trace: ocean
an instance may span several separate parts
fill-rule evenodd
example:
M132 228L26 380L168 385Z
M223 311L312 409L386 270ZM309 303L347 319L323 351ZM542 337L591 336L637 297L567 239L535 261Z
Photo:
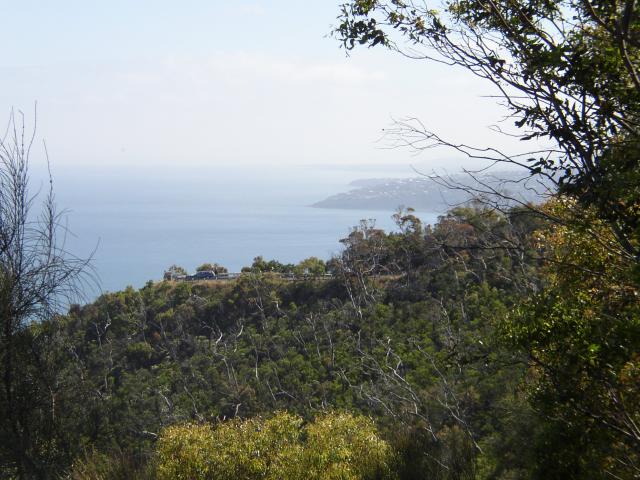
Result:
M148 281L161 279L165 269L175 263L191 272L203 262L216 262L235 272L249 265L257 255L287 263L294 263L311 256L327 259L341 250L340 242L361 219L375 219L378 227L390 231L394 229L391 210L346 210L313 208L309 205L335 193L349 190L349 182L360 178L413 176L409 168L304 166L250 166L162 167L81 166L56 168L53 173L57 204L64 212L62 217L67 230L65 249L79 257L91 256L99 286L85 295L90 299L103 292L122 290L128 286L141 287ZM418 211L424 222L432 223L438 214Z

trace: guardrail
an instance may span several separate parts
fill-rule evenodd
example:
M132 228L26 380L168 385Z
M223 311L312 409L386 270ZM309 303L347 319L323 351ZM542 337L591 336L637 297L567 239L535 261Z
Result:
M169 278L165 278L165 280L184 282L211 281L225 281L234 280L245 275L249 275L255 272L228 272L230 273L218 274L200 278L196 278L196 275L176 275ZM321 275L313 275L309 274L297 275L292 273L270 272L260 272L279 278L292 281L297 280L328 279L335 276L332 274L328 273Z

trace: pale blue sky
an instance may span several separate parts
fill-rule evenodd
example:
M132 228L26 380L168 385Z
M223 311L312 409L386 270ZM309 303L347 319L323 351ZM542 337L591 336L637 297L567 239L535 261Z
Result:
M409 152L384 150L375 142L392 117L418 116L429 126L452 138L499 146L509 145L505 138L490 133L487 126L500 120L502 109L481 95L494 93L462 71L406 60L383 50L357 50L348 59L336 40L327 37L338 11L339 1L297 1L127 0L105 1L55 0L0 0L0 115L15 106L29 112L37 100L39 133L46 138L51 156L56 164L125 164L129 165L262 163L267 164L407 163L418 162ZM429 152L426 157L436 166L453 155L446 152Z
M259 2L200 0L135 0L95 1L67 0L48 1L21 0L20 2L2 1L0 11L3 21L1 37L5 46L14 46L3 51L3 63L10 65L39 65L70 61L98 62L149 59L160 59L168 55L206 55L215 50L248 50L258 52L282 52L315 56L327 52L316 41L328 32L338 12L337 3L329 2L269 1Z

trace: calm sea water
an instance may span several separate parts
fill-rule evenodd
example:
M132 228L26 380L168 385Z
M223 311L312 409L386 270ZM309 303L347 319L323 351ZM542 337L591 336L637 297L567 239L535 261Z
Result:
M304 166L283 168L245 167L174 168L170 170L97 167L54 170L55 189L59 206L66 209L64 218L73 234L67 235L66 248L79 256L93 255L93 263L100 281L100 290L87 294L90 298L103 291L117 291L129 285L140 287L149 280L160 279L165 268L175 263L191 271L204 262L218 262L234 272L251 263L259 255L292 264L312 255L326 259L340 251L340 241L359 220L374 218L377 226L388 231L394 228L390 211L317 209L308 206L329 195L349 189L348 182L358 178L412 175L409 170L337 169ZM429 223L435 219L435 213L420 213L423 220Z

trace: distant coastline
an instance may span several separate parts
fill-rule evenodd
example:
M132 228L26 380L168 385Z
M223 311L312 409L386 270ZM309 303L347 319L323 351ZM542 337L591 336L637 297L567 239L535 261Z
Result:
M309 206L315 208L373 210L395 210L401 206L411 207L417 210L442 213L455 206L469 201L475 196L482 195L486 197L494 196L498 192L512 199L512 203L525 202L537 203L543 200L548 190L544 185L537 183L533 185L528 177L520 172L506 171L479 175L474 178L464 174L456 174L439 179L434 177L422 176L407 178L365 178L352 181L349 185L352 189L346 192L334 194ZM446 183L468 186L468 190L447 188Z

